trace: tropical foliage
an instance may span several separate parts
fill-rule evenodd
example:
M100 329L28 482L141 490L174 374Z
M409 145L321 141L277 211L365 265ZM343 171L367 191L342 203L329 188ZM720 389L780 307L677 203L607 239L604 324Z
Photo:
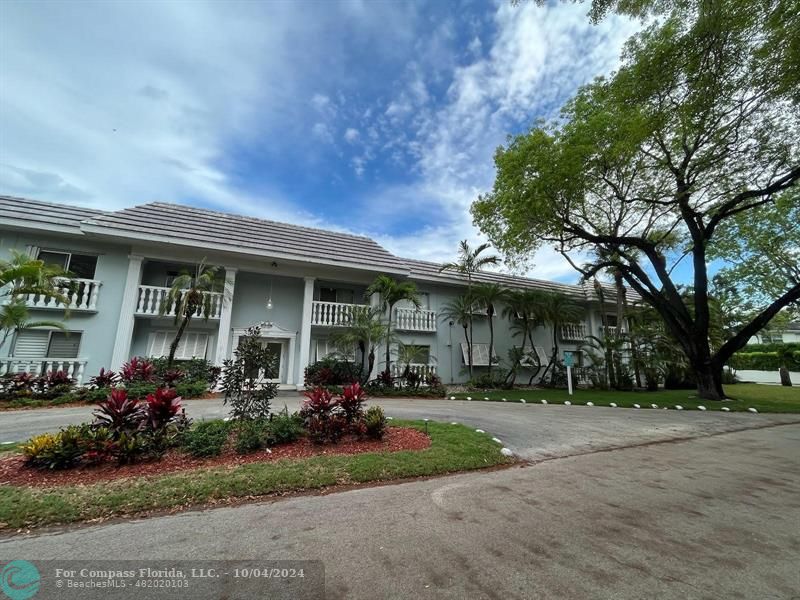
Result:
M380 308L386 319L385 325L386 333L384 340L385 344L385 373L391 373L391 346L393 327L392 315L395 305L402 301L410 302L417 310L422 306L417 288L413 282L396 280L388 275L380 274L366 290L366 297L371 298L378 295L380 303Z

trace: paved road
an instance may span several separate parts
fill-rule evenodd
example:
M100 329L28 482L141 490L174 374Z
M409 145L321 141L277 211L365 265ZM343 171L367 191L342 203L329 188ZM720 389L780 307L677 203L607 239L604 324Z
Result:
M0 540L0 559L18 558L131 559L316 559L325 561L327 598L377 598L714 599L793 599L800 593L800 425L785 425L548 460L522 468L467 474L411 483L217 509ZM581 410L586 417L573 419L580 431L609 428L616 423L628 431L627 416ZM546 408L485 406L542 421L542 432L557 413ZM667 427L686 427L686 415L663 415Z
M378 399L370 400L384 407L387 415L399 418L428 418L447 422L456 421L480 428L498 437L519 456L527 460L535 460L596 450L647 443L660 440L699 436L778 423L800 422L800 415L779 415L688 411L640 410L600 407L550 405L546 406L472 401ZM92 407L74 407L6 412L0 412L0 442L24 440L37 433L55 430L64 425L91 420ZM223 418L228 412L220 400L196 400L187 402L187 413L194 419ZM297 395L279 397L274 404L276 411L286 405L290 411L297 410L301 398Z

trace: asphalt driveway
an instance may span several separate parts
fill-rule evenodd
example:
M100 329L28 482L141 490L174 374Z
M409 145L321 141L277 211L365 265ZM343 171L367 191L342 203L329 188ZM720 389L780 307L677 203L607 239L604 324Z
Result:
M456 421L483 429L500 440L523 459L534 460L673 439L689 438L781 423L800 422L800 415L735 413L614 408L577 406L543 405L473 401L387 399L375 398L369 402L383 406L387 415L397 418L428 419L448 422ZM72 407L0 412L0 442L20 441L38 433L55 430L64 425L90 420L92 407ZM223 418L229 412L219 399L186 401L187 413L193 419ZM298 409L301 396L294 394L277 398L272 407L277 411L285 405L291 412Z
M548 423L575 423L576 431L595 438L604 426L630 440L637 423L653 437L659 427L666 436L683 433L697 415L700 437L546 460L533 465L315 496L301 497L0 539L0 560L91 559L187 560L194 559L323 560L327 598L614 599L794 599L800 589L800 477L800 425L782 425L710 436L701 433L747 422L710 419L707 415L637 414L632 417L582 409L569 419L547 408L453 404L469 420L490 409L533 427L526 443L531 451L542 443L535 435L548 430ZM434 410L434 405L392 408L395 414ZM505 424L506 437L521 436L523 426ZM141 590L125 597L158 598L153 590ZM201 599L220 597L198 592L191 597ZM565 436L562 431L552 448L559 449Z

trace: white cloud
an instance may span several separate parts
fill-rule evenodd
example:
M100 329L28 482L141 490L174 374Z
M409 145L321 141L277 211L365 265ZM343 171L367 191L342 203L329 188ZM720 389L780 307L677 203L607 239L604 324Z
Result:
M360 134L358 130L354 128L347 128L344 134L344 138L347 142L352 144L358 141L360 137Z
M391 143L394 153L403 150L414 157L414 169L421 174L418 183L386 189L378 202L372 194L365 205L364 221L404 219L408 212L435 223L416 232L400 236L385 235L381 238L387 246L402 254L434 260L452 260L460 238L476 242L483 239L470 222L469 207L479 194L490 189L494 178L493 154L496 147L504 142L508 133L530 124L538 117L554 117L561 105L580 85L616 67L623 42L638 28L627 20L611 17L598 26L589 25L584 5L558 4L541 7L531 3L514 6L502 2L495 15L496 36L492 39L471 43L475 60L456 66L452 72L445 104L433 110L418 110L410 124L414 132L403 145L396 137ZM566 261L551 249L542 249L534 258L531 276L575 280L576 274ZM408 91L404 90L388 104L387 115L400 119L412 111L399 110L409 99Z

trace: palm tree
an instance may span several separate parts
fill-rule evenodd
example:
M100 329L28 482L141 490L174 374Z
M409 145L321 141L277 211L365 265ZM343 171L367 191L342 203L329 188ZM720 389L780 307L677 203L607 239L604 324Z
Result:
M471 297L473 276L490 265L495 265L499 264L500 260L496 255L482 256L480 255L490 247L490 244L484 243L472 250L467 240L462 240L459 245L458 258L456 262L445 263L440 267L439 272L452 271L461 274L467 278L467 295ZM469 337L467 341L468 347L468 361L470 378L472 378L473 370L472 333L473 317L470 312L469 321Z
M352 319L347 328L331 332L330 341L342 352L352 349L353 346L357 346L361 355L361 364L363 368L366 363L366 371L362 373L362 384L367 381L374 367L376 347L386 339L387 332L380 320L380 309L371 307L365 310L357 310L353 312Z
M398 342L397 362L404 366L401 377L407 378L410 372L410 365L416 363L427 363L432 360L436 360L436 358L430 354L429 348L417 345L415 345L412 340L412 344L405 344L402 342Z
M567 323L575 322L583 318L584 313L584 309L581 305L562 293L554 292L547 292L542 294L542 315L546 323L552 327L553 342L551 358L542 376L542 381L557 359L559 349L558 342L558 336L562 326Z
M459 325L463 328L464 332L465 342L469 348L470 342L469 327L474 305L472 298L466 293L455 298L444 305L440 311L440 317L444 320L453 322Z
M472 295L476 304L486 309L490 334L489 351L489 358L488 373L491 378L492 365L494 354L494 327L493 318L496 312L496 308L499 303L505 301L507 290L495 283L483 283L475 286L472 291Z
M65 330L63 323L55 321L30 321L25 296L30 294L52 299L64 306L64 317L68 317L69 297L62 292L65 284L63 279L67 274L58 267L45 264L42 260L34 259L25 254L11 249L11 260L0 260L0 333L0 348L4 345L10 335L25 329L37 327L50 327Z
M403 281L398 281L387 275L381 273L366 290L365 294L368 299L377 294L380 299L381 310L387 315L386 332L386 352L385 371L389 374L391 358L390 354L392 333L392 312L395 305L399 302L404 300L412 303L418 309L422 306L417 288L413 282Z
M515 357L519 364L528 356L525 351L526 343L530 341L531 349L534 349L533 333L534 329L542 324L541 311L542 302L540 293L534 290L509 290L506 295L503 316L512 322L511 329L513 337L521 337L522 341L518 353L509 353L509 357ZM512 386L516 378L519 365L512 360L513 367L509 374ZM533 353L530 355L536 359L538 366L537 370L532 377L535 377L541 367L537 355Z
M213 299L210 293L221 288L221 281L219 277L219 267L207 265L204 258L197 266L194 273L185 271L176 278L166 295L162 300L159 307L159 313L163 316L174 309L175 325L179 325L174 339L170 345L167 367L171 369L178 345L186 329L195 316L200 315L206 322L214 311Z

